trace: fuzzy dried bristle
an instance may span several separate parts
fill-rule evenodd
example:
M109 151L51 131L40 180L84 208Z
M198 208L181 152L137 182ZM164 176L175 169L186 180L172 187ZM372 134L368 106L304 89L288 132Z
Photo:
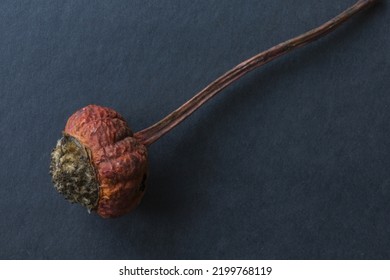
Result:
M51 174L54 185L58 192L62 194L67 200L73 203L78 203L86 207L89 211L93 210L97 207L99 195L99 186L94 168L90 161L89 152L76 138L66 135L64 135L57 143L51 154L50 174Z

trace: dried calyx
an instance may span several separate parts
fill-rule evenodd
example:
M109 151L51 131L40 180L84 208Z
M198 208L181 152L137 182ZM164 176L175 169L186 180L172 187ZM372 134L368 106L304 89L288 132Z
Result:
M143 130L133 134L123 118L115 111L105 107L90 105L74 113L68 120L63 135L52 152L50 170L55 188L69 201L83 205L89 210L96 211L101 217L115 217L120 216L132 210L140 203L145 191L145 182L147 175L147 147L156 141L185 119L210 99L229 85L250 71L275 59L295 49L318 39L336 28L348 19L377 1L373 0L361 0L342 13L319 27L299 36L275 46L241 63L213 82L180 107L155 124Z
M90 158L90 151L75 138L67 135L64 135L58 142L52 153L52 159L50 167L50 171L57 190L60 193L68 200L73 203L78 203L86 207L89 211L96 209L99 196L99 185L97 180L96 173Z

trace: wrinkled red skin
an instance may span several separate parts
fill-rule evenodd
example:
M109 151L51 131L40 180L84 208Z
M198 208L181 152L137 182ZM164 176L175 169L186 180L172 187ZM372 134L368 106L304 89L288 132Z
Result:
M127 213L134 209L140 202L145 192L144 182L147 172L147 151L146 147L133 138L133 134L126 122L117 112L111 109L94 105L90 105L75 112L68 120L65 128L64 133L76 138L80 142L90 151L91 162L95 169L98 182L100 184L98 205L96 210L99 215L105 218L113 217L117 217Z

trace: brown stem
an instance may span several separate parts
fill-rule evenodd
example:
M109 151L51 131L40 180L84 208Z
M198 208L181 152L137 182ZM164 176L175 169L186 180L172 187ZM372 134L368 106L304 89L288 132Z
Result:
M318 39L337 28L337 27L357 13L377 2L377 0L359 0L358 2L334 18L320 26L292 39L288 40L273 47L241 63L214 81L177 109L155 124L134 134L134 136L141 143L147 146L153 143L180 123L189 116L206 102L229 85L247 73L297 48L305 45Z

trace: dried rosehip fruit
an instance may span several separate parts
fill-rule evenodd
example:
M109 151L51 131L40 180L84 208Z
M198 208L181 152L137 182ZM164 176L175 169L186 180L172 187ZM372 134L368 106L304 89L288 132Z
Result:
M56 189L69 201L83 205L90 211L96 211L101 217L116 217L124 214L132 210L140 203L145 191L145 182L147 175L147 147L153 143L185 119L210 99L229 85L250 71L275 59L293 50L316 40L335 29L352 16L373 4L377 0L359 0L356 4L347 9L339 15L315 29L273 47L241 63L217 79L176 110L155 124L143 130L133 134L123 118L118 113L111 109L94 105L90 105L76 112L69 118L62 137L53 151L50 170Z
M69 201L83 205L89 210L93 210L103 217L114 217L122 215L130 211L140 203L145 191L145 181L147 174L147 152L146 147L138 142L124 120L118 113L111 109L94 105L89 105L73 114L69 119L66 125L63 137L58 142L52 153L52 160L50 169L56 189Z

